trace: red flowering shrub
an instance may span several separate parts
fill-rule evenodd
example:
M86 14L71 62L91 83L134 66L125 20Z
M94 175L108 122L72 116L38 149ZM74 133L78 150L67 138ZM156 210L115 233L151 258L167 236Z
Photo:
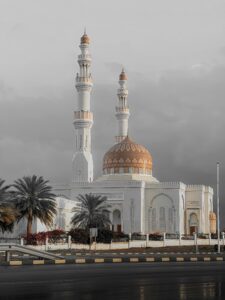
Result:
M66 239L67 237L66 232L60 229L57 229L55 230L44 232L40 232L32 234L31 234L27 237L28 236L24 236L24 240L26 241L26 244L33 245L44 245L46 241L47 236L49 240L49 243L54 243L62 241L64 242Z

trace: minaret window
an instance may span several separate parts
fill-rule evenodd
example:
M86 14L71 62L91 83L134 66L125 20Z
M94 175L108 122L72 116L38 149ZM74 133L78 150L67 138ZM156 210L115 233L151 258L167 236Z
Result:
M83 140L83 138L81 134L80 137L80 149L82 149L82 148L83 144L82 146Z

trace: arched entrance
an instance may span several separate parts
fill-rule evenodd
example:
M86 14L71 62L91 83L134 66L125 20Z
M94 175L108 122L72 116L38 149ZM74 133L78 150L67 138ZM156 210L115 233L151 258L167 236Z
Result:
M112 230L116 232L121 232L121 212L117 209L113 211L113 226Z
M198 222L198 218L196 213L191 213L189 222L190 234L191 235L193 235L193 233L198 233L198 226L199 226Z

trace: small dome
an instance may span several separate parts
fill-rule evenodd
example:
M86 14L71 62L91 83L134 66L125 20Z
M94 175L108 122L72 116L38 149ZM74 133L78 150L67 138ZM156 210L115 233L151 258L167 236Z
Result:
M120 80L127 80L128 79L126 74L124 70L124 68L120 74L119 79Z
M81 44L89 44L90 43L90 39L86 33L85 32L81 38Z
M103 162L103 174L119 173L124 174L130 173L135 174L145 174L152 175L152 159L151 155L147 149L143 146L134 142L127 136L123 141L115 145L104 155Z
M214 212L210 212L209 215L209 219L212 220L216 220L216 214Z

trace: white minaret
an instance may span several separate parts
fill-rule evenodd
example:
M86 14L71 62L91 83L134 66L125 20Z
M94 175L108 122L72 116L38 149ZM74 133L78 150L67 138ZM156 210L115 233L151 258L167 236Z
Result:
M73 156L73 169L72 182L93 182L93 160L91 150L91 128L93 124L93 115L90 111L90 94L93 86L92 79L90 71L91 61L91 57L89 53L89 46L90 40L85 31L84 34L81 38L81 43L80 45L81 53L78 57L78 63L80 68L80 72L76 75L76 87L78 94L78 109L74 113L75 140L75 152Z
M127 80L127 76L123 68L122 71L119 77L119 83L120 87L117 94L118 98L118 106L116 106L116 117L118 121L118 134L115 138L117 143L121 142L123 139L127 137L128 133L128 121L130 113L129 114L129 109L127 101L128 93L127 87L126 86Z

